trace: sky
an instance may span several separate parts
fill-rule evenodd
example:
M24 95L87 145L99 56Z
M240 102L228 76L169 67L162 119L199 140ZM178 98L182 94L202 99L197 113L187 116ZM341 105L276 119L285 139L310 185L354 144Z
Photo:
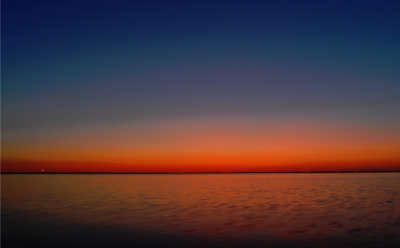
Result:
M2 172L35 172L43 170L57 172L182 172L395 170L400 170L400 1L184 1L75 1L38 1L2 0L1 76L1 146Z

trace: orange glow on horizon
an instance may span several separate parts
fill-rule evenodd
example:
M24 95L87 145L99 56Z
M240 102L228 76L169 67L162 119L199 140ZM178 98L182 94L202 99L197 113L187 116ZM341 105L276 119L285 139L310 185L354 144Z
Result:
M186 121L137 126L109 127L76 130L49 134L47 133L29 136L22 142L18 140L4 139L2 153L2 172L41 170L40 166L46 166L46 171L137 172L177 172L234 171L294 171L357 170L381 169L400 170L400 130L380 129L372 127L304 121L260 121L204 120L202 121Z

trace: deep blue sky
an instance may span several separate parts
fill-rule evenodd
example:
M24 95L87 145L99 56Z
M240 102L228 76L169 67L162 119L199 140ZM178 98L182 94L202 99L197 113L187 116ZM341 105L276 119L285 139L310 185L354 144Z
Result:
M400 165L400 1L191 1L74 1L34 1L2 0L2 86L1 90L2 130L2 171L93 171L184 171L285 170L398 170Z
M134 1L32 1L4 0L2 7L2 130L30 130L116 123L126 123L190 117L225 116L248 116L297 115L320 119L376 123L398 126L400 122L400 5L398 1Z

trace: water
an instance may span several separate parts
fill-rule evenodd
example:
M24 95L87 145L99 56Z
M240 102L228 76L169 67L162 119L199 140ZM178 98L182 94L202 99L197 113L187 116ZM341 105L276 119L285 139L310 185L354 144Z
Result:
M169 175L2 175L1 215L2 219L2 247L229 247L400 247L400 173L349 173L345 174L213 174Z

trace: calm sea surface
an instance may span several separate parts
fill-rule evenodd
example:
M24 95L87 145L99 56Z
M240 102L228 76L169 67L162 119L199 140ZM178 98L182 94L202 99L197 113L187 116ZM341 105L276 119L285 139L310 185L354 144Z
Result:
M346 174L212 174L154 175L1 175L1 237L2 247L339 247L400 247L400 173L350 173Z

